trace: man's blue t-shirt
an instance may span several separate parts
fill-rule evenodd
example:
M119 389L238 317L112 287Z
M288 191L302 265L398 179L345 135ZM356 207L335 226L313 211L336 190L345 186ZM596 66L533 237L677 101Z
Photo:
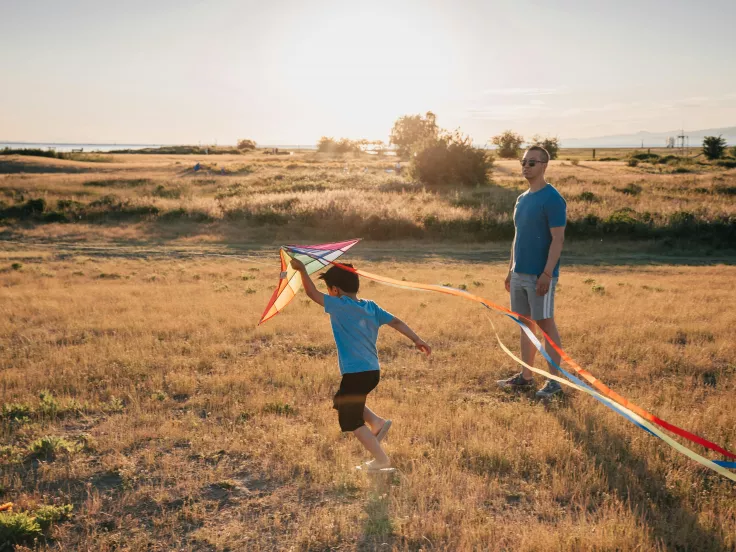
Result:
M517 273L537 275L541 275L545 268L552 239L550 228L566 226L566 202L559 192L548 183L545 187L535 192L528 190L518 197L514 211L515 237L513 271ZM554 269L552 277L559 276L559 260Z
M338 353L339 366L341 374L380 370L376 345L379 327L392 321L394 316L382 309L374 301L362 300L355 300L346 296L336 297L324 295L324 309L330 318Z

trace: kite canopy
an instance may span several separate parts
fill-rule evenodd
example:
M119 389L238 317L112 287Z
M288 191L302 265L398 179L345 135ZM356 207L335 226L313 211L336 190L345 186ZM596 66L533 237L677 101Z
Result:
M292 245L284 246L280 249L281 269L279 282L260 320L259 326L283 310L294 297L302 285L302 281L297 272L290 265L291 258L295 258L303 262L310 275L329 265L361 240L354 239L347 241L314 245Z

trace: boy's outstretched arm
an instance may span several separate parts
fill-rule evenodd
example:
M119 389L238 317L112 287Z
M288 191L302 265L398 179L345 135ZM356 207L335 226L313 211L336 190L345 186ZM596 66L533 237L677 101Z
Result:
M296 270L299 271L302 281L303 286L308 297L321 306L324 306L324 294L318 291L315 285L307 272L304 264L300 261L298 259L292 258L290 265Z
M395 316L392 321L387 324L400 333L412 340L417 348L428 356L431 354L431 347L423 340L406 324Z

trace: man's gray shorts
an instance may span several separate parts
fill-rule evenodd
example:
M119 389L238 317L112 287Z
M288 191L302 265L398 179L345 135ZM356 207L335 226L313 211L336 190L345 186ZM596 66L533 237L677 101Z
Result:
M534 320L541 320L554 317L554 298L556 285L558 278L553 278L550 283L549 291L543 296L537 296L536 289L538 276L529 274L523 274L512 272L510 283L510 288L511 310L519 314L529 317Z

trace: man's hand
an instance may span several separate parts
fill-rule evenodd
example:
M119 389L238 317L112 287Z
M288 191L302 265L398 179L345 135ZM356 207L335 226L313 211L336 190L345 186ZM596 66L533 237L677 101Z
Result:
M536 292L538 296L543 296L547 294L549 290L551 281L551 277L546 273L542 273L538 278L536 288Z
M306 268L303 262L295 258L292 258L290 264L293 269L300 271L306 269Z
M510 288L511 274L510 270L506 277L505 282L505 287L506 291L510 293Z
M417 349L426 354L428 358L431 354L431 346L421 339L417 339L414 343L417 348Z

